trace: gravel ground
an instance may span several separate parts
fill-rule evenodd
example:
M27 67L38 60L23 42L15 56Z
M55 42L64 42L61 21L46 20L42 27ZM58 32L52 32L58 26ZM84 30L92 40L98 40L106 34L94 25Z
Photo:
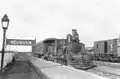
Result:
M97 61L93 61L95 65L100 66L107 66L115 68L120 68L120 63L113 63L109 62Z
M87 70L87 72L90 72L95 74L109 79L120 79L120 75L119 74L113 73L112 72L109 72L104 70L106 67L101 67L101 68L97 67L95 68ZM102 69L101 69L102 68Z

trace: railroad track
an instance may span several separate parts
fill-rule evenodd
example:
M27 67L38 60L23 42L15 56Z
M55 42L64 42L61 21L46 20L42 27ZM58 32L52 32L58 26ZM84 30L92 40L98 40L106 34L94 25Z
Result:
M100 76L105 77L111 79L120 79L120 75L118 74L113 73L101 70L97 69L94 68L94 69L87 70L87 72L90 72Z
M93 61L94 65L101 66L106 66L114 68L120 68L120 63L113 63L109 62L97 61Z

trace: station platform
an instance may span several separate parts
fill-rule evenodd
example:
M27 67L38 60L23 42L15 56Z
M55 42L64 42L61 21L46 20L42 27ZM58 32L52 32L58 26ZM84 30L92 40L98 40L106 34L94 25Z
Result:
M4 72L1 72L0 70L0 79L48 79L46 75L43 74L45 73L43 73L39 70L37 70L35 66L30 62L29 61L29 57L24 55L22 56L18 56L20 55L16 56L15 61L8 65L10 66L6 67L5 65Z
M31 60L31 63L35 65L38 69L39 70L40 70L50 79L106 79L106 78L99 76L95 74L91 73L81 70L74 69L74 68L63 65L49 61L44 60L39 58L31 57L30 62Z
M0 77L0 79L107 79L101 76L99 76L95 74L91 73L81 70L74 69L74 68L63 65L49 61L44 60L42 59L31 56L23 55L16 55L16 63L7 70L6 71L6 76L1 77L3 78Z

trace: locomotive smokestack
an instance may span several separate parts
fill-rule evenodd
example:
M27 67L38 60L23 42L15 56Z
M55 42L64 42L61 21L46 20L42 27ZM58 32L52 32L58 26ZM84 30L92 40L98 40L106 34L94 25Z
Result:
M73 40L77 39L76 38L76 29L72 29L72 32Z
M72 39L78 41L79 41L79 34L78 34L76 29L72 29L72 37L73 35Z

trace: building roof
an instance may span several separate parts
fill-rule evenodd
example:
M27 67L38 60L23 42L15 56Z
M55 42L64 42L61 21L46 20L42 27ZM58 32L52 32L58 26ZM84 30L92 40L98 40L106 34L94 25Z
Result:
M94 41L94 43L98 42L102 42L112 40L118 40L120 38L112 38L114 39L110 39L102 40Z
M51 42L57 40L56 38L48 38L44 40L42 41L44 42Z

